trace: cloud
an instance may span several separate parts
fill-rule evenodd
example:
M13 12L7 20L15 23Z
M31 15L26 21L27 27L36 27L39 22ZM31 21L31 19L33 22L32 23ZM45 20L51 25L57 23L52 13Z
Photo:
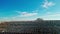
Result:
M48 2L48 0L45 0L45 1L42 6L43 8L47 8L51 7L55 5L56 4L52 2Z
M30 12L28 11L22 11L24 12L20 11L13 11L17 14L9 17L3 17L3 19L0 19L2 21L22 21L33 20L37 18L38 12L40 10L35 10Z
M0 20L0 22L11 21L11 18L7 17L2 17Z
M16 13L20 14L21 17L26 17L31 16L35 16L39 13L34 12L30 13L26 12L18 12Z
M36 13L22 13L21 16L36 16L38 14Z
M30 17L37 16L38 13L36 12L31 12L31 13L24 11L25 12L17 11L16 12L17 15L13 16L15 15L8 17L3 17L3 19L0 19L0 23L2 20L3 22L8 21L23 21L30 20L34 20L29 18Z
M48 12L44 15L40 17L43 18L45 20L60 20L60 12L54 12L56 13Z

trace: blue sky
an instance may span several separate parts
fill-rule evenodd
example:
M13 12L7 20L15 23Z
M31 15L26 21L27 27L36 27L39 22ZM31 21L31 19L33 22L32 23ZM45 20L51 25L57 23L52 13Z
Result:
M60 20L60 0L0 0L0 21L14 21L18 20L16 21L20 20L18 21L25 20L35 20L37 18L41 18L45 20Z

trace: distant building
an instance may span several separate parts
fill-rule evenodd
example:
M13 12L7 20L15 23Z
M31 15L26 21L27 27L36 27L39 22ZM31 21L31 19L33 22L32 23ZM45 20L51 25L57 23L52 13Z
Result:
M6 30L8 24L6 22L4 23L0 23L0 32L2 32Z
M1 23L0 26L1 27L0 29L2 29L0 30L1 32L19 32L19 33L34 33L37 34L38 33L44 34L45 33L45 34L53 34L54 33L56 34L56 29L59 30L57 28L53 26L54 24L53 24L53 21L45 21L39 18L37 20L34 21L12 21L12 22L5 22L5 23ZM1 26L3 26L1 27ZM2 28L2 27L4 27Z

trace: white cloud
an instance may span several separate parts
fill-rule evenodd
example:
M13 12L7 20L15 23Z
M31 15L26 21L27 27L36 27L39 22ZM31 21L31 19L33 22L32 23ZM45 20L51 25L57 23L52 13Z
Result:
M19 12L18 14L20 14L21 18L23 16L24 17L31 16L35 16L39 13L34 12L30 13L26 12Z
M45 20L60 20L60 12L51 13L50 11L50 13L48 12L44 15L40 17L43 18Z
M51 7L55 5L56 4L52 2L48 2L48 0L45 0L45 1L42 6L42 7L47 8Z
M32 12L30 13L26 12L16 11L17 15L14 16L14 15L10 17L3 17L3 19L0 19L0 23L2 20L3 22L6 21L22 21L25 20L23 21L30 20L34 20L27 17L37 16L38 13L36 12Z
M11 21L11 19L7 17L2 17L0 21L0 22Z
M36 13L23 13L25 14L21 14L21 16L36 16L38 14Z
M20 21L25 20L23 21L30 20L34 20L32 19L27 19L28 17L37 16L38 13L36 12L30 12L32 13L24 12L17 11L15 12L19 15L11 17L11 20L14 21Z

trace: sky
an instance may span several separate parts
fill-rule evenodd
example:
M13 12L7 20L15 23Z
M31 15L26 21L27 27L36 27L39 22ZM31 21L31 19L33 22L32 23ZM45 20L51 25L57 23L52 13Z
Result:
M0 0L0 21L21 21L30 20L34 20L38 18L41 18L45 20L60 20L60 0Z

